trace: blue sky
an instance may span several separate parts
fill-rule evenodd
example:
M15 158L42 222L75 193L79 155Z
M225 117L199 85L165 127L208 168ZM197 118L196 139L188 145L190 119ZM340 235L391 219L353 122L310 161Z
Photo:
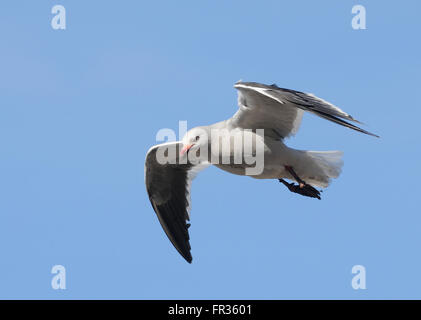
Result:
M421 298L421 260L419 250L421 240L419 142L421 47L419 41L421 3L414 0L391 4L363 0L287 1L29 1L8 1L0 5L0 298L80 299L184 299L229 298L252 299L313 298ZM366 124L365 128L380 135L381 139L366 136L309 115L305 116L299 134L286 142L291 147L314 150L343 150L345 163L342 175L324 192L322 202L292 194L276 181L262 181L231 175L212 167L201 173L193 183L191 239L193 262L190 266L181 258L165 236L151 207L144 186L143 168L146 151L156 143L155 136L160 128L178 129L178 120L187 120L190 128L226 119L236 111L236 93L232 85L239 79L266 83L313 93L339 106ZM367 30L353 30L351 8L357 4L363 4L367 11ZM67 30L53 30L51 9L56 3L66 7ZM367 290L354 290L351 285L353 265L365 265ZM66 267L66 290L53 290L51 268L59 264Z

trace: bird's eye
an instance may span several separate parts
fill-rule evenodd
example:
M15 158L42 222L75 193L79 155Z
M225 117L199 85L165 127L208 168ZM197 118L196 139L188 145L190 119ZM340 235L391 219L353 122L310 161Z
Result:
M195 141L198 141L200 137L201 136L196 136L195 139Z

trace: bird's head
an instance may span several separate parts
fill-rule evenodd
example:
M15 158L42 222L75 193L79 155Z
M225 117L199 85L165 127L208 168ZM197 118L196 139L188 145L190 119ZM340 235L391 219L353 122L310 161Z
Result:
M202 148L207 148L208 146L209 136L207 132L207 130L202 127L197 127L188 131L183 138L182 141L183 146L180 152L180 155L184 155L184 154L189 152L190 151L196 151L201 149Z

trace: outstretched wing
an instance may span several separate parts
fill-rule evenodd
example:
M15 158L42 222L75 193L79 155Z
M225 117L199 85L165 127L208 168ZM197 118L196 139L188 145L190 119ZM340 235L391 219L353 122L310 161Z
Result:
M147 152L145 163L145 181L146 187L150 201L162 227L171 242L185 260L191 263L192 259L188 230L189 226L190 196L190 190L191 182L198 171L204 168L207 164L200 164L194 165L179 157L179 152L182 146L181 142L174 142L154 146Z
M238 91L238 99L239 109L232 119L232 125L243 128L252 129L265 129L265 134L277 138L283 138L293 135L297 132L301 122L303 111L308 111L326 119L357 131L377 137L378 136L358 127L342 119L360 123L344 111L328 102L313 95L297 91L280 88L275 85L265 85L253 82L237 82L234 86Z

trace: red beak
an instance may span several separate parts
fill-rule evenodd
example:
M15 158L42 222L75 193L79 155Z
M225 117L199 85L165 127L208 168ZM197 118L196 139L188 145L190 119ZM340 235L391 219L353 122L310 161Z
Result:
M192 144L184 146L180 152L180 154L181 156L185 154L193 145L194 144Z

